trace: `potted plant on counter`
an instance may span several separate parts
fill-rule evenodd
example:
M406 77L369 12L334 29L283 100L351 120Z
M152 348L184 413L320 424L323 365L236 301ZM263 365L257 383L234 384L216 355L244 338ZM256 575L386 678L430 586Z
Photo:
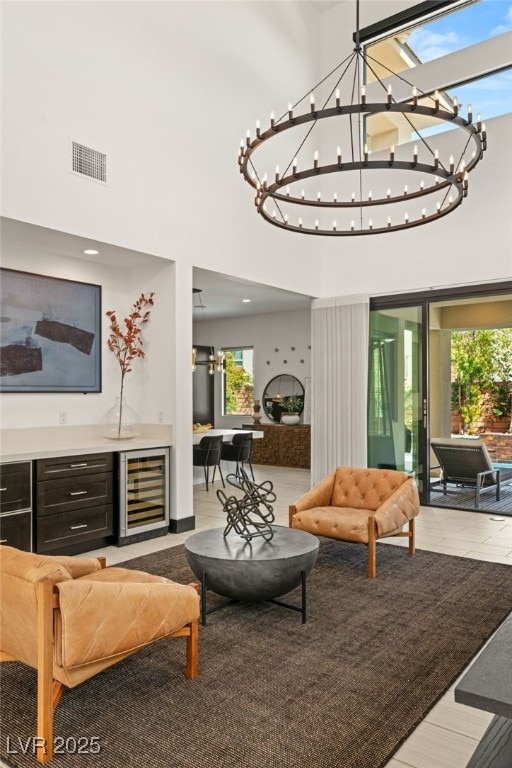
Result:
M299 424L301 414L303 410L304 404L303 396L299 395L291 395L283 398L282 403L283 412L281 416L281 423L288 425L294 425Z

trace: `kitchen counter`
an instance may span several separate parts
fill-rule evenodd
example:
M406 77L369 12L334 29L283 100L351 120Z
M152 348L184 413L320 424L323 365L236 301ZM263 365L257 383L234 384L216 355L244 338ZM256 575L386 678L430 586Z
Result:
M167 425L141 425L141 436L126 440L115 440L103 437L99 425L85 426L70 426L27 428L0 430L0 461L5 462L23 461L51 457L149 449L169 446L173 445L173 428Z

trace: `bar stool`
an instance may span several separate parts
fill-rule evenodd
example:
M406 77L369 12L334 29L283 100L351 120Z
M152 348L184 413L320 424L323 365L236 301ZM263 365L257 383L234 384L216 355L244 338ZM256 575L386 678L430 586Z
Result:
M193 445L193 466L203 467L207 492L209 489L209 469L212 465L214 468L212 482L213 483L215 479L215 474L218 466L223 486L225 487L224 480L220 463L223 439L222 434L218 436L204 436L198 445Z
M253 480L254 482L254 475L251 460L253 438L252 433L241 433L233 436L232 442L223 443L221 449L221 460L236 462L236 467L235 474L239 477L239 467L243 466L246 461L249 466Z

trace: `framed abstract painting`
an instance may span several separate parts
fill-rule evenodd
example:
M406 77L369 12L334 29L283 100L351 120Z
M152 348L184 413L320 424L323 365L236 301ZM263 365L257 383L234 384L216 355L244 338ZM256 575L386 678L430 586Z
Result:
M3 268L0 271L0 393L75 392L101 392L101 286Z

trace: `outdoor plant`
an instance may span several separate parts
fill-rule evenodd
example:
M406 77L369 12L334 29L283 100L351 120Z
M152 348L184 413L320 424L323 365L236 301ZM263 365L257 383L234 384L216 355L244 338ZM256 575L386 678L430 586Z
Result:
M121 375L119 420L117 438L121 436L124 380L127 373L131 371L133 362L138 358L145 358L143 346L142 328L149 322L151 310L147 308L153 306L155 292L142 293L132 306L129 315L123 319L124 329L122 329L116 314L116 310L107 311L106 315L110 320L110 334L107 340L107 347L115 356L119 364Z
M253 381L252 377L244 368L237 365L232 351L226 351L225 356L225 410L226 414L240 412L240 406L243 401L247 399L247 408L246 412L250 413L251 408L250 404L253 390Z

